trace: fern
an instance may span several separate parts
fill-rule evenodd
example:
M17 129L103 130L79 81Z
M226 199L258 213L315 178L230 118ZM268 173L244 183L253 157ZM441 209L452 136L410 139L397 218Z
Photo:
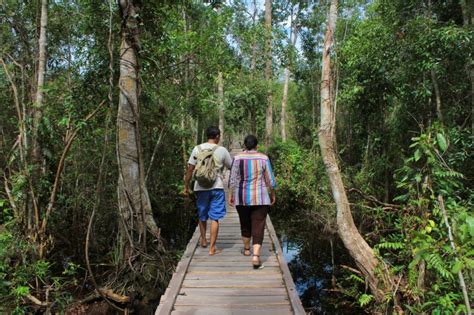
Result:
M350 275L348 279L351 280L353 280L360 283L365 284L365 280L362 278L354 274Z
M428 267L430 268L430 267L437 271L442 277L448 280L453 280L453 276L451 272L450 272L439 254L435 253L432 253L427 256Z
M374 296L369 294L363 294L359 297L358 301L360 305L361 306L363 307L367 305L373 301L374 300Z
M389 249L403 249L405 246L405 244L401 242L382 242L384 243L380 243L375 246L376 248Z

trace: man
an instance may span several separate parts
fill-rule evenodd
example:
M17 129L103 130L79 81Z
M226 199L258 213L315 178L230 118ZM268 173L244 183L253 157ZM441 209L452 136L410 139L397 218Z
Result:
M198 153L204 150L209 150L214 149L213 156L218 171L216 179L211 188L204 188L196 181L194 187L196 193L197 201L196 201L199 219L199 226L201 235L200 244L203 248L207 247L206 233L207 227L207 220L211 218L211 223L209 255L219 254L221 250L216 248L216 243L219 227L219 220L225 216L226 212L226 205L223 178L223 173L224 167L230 170L232 162L231 156L226 148L219 146L215 148L218 144L220 140L220 131L216 126L211 126L206 129L207 141L195 147L192 152L188 162L188 166L185 178L184 196L188 197L190 193L189 184L198 160Z

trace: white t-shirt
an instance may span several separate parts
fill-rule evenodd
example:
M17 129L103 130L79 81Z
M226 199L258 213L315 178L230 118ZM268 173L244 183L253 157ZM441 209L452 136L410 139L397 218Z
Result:
M232 159L227 149L221 146L214 151L214 156L216 163L220 170L218 174L217 178L214 184L211 188L204 188L199 185L196 180L194 186L194 191L203 191L215 189L224 189L223 175L223 171L224 167L230 170L232 163ZM188 164L192 165L196 165L197 161L197 155L199 151L198 146L195 146L192 151L191 155L189 159ZM204 143L199 145L203 149L212 149L217 144L209 143Z

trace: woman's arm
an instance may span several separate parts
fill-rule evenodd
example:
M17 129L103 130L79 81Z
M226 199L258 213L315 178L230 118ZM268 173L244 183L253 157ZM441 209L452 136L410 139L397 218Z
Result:
M229 203L232 207L233 206L235 205L235 201L234 192L240 180L240 171L239 164L241 163L236 162L236 161L235 157L232 162L229 179L228 186L230 190L230 198Z
M269 159L267 159L265 163L264 172L265 181L267 188L269 192L271 205L275 203L276 199L276 195L275 191L276 185L276 180L273 173L271 164Z

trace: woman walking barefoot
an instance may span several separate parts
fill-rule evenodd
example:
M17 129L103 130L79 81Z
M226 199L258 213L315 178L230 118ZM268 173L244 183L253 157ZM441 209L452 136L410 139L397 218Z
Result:
M242 254L246 256L250 256L250 240L252 237L253 247L252 265L256 269L263 267L261 263L260 256L264 234L265 222L269 207L275 203L275 190L276 184L269 158L264 154L256 151L258 142L256 137L252 135L248 135L244 141L245 151L235 157L231 169L229 185L231 191L230 206L236 206L240 221L241 230L241 234L244 246Z

